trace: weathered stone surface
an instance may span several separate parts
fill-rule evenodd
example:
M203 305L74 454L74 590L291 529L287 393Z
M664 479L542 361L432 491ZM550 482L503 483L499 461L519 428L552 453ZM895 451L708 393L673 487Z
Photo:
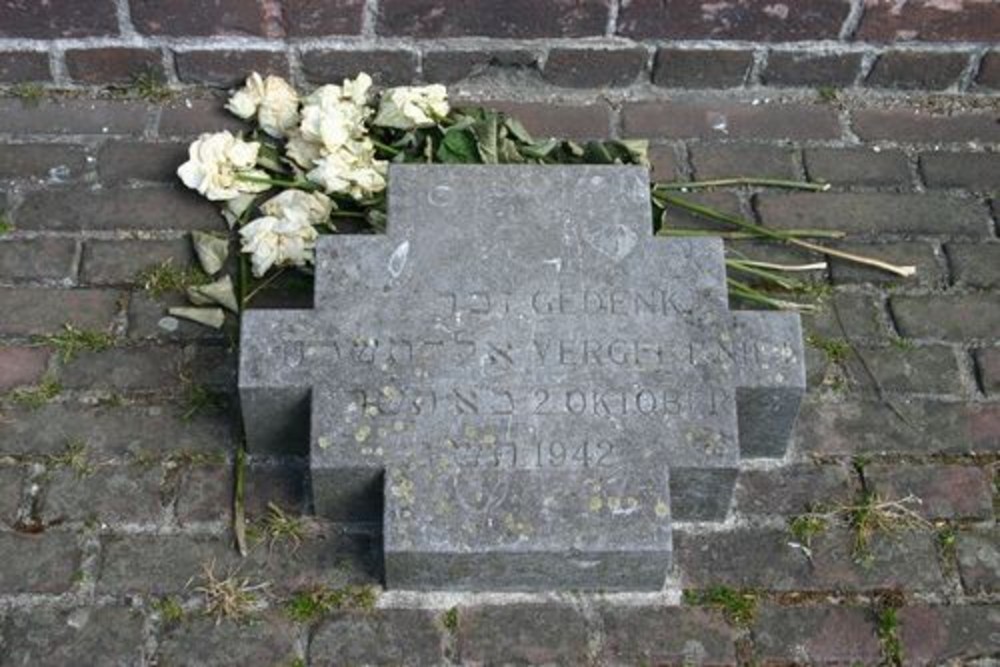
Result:
M489 0L467 0L458 4L442 0L387 0L378 5L377 33L381 35L401 35L426 38L441 38L471 36L485 36L503 38L581 37L604 35L611 3L607 0L551 0L547 2L537 2L533 0L509 0L501 5Z
M20 500L21 495L22 469L18 467L2 467L0 471L0 522L9 524L13 524Z
M4 144L0 153L0 179L38 179L50 184L56 184L81 178L87 168L85 147L69 144L35 143L23 143L21 144Z
M951 267L955 284L982 289L995 289L1000 288L1000 244L973 244L951 243L946 246L946 253Z
M232 547L230 536L146 535L120 535L103 538L101 563L97 584L98 592L116 595L127 593L140 593L152 595L166 595L177 594L187 590L193 580L198 585L203 582L204 568L214 566L214 574L222 579L240 564L240 557ZM244 568L243 575L250 578ZM259 583L261 579L255 579L252 583Z
M48 2L6 2L0 5L0 37L13 38L47 39L114 35L118 33L115 4L112 0L96 0L85 4L70 0L52 0Z
M941 2L934 0L917 0L900 4L892 0L866 0L863 20L858 33L859 39L870 41L972 41L995 42L997 25L1000 20L1000 10L992 0L961 0L957 2Z
M218 623L210 617L195 617L171 625L159 640L155 657L156 664L168 665L196 664L201 665L239 664L249 667L265 667L294 664L303 657L298 646L297 629L280 613L272 612L262 616L254 617L250 623L240 623L229 620Z
M737 665L735 650L736 632L718 612L688 607L607 606L601 609L604 635L603 651L600 664L627 665L681 665L692 664Z
M550 51L542 72L545 79L554 85L577 88L608 87L622 87L633 83L640 72L644 69L648 54L644 48L615 49L585 49L555 48Z
M989 348L978 350L975 355L983 390L991 395L995 395L1000 394L1000 348Z
M99 352L82 352L63 367L58 378L65 388L132 390L168 390L180 386L179 373L182 361L181 349L173 347L128 347L124 348L114 348Z
M0 242L0 280L8 281L69 280L73 274L77 243L70 239L41 238L30 240L16 240Z
M315 36L349 34L358 34L361 29L365 7L365 0L285 0L284 7L288 33L293 36Z
M794 151L788 148L750 144L699 144L691 147L690 152L696 179L725 178L737 177L749 174L761 177L788 179L795 178L793 157Z
M415 665L444 664L443 633L436 623L433 612L424 610L386 609L365 613L340 613L321 624L313 636L310 646L310 655L313 663L334 665L345 664Z
M917 400L893 400L889 403L876 401L852 401L837 403L806 401L795 431L795 439L799 451L821 455L835 455L848 456L867 453L944 454L986 453L1000 451L1000 403L967 404Z
M905 607L899 614L899 629L905 664L920 665L934 665L947 664L957 660L971 664L989 664L989 656L995 656L999 643L995 629L1000 625L1000 606L992 604L981 605L925 606ZM975 658L986 658L987 662L979 663L971 662Z
M145 181L167 183L176 183L178 167L188 158L188 144L180 142L155 142L114 141L103 144L98 153L98 175L102 183L110 185L131 181Z
M63 98L58 97L31 104L14 98L0 99L0 133L73 134L113 135L122 134L142 134L151 107L145 102L113 102L102 100Z
M463 663L480 664L487 662L514 664L585 664L587 660L587 640L586 621L579 611L567 605L544 605L514 604L514 605L465 608L460 610L458 633L458 646L459 658Z
M17 335L33 335L59 332L67 322L80 329L106 332L117 309L116 303L118 296L117 292L85 289L64 290L56 289L28 288L20 289L0 288L0 311L6 315L0 323L0 334Z
M947 53L894 51L884 54L878 58L866 81L871 86L897 89L938 90L946 88L955 83L968 63L968 55L960 53Z
M0 53L0 82L9 83L15 83L37 81L48 81L50 77L48 55L44 52L9 51Z
M48 531L38 535L29 535L20 533L0 532L0 561L5 564L0 570L0 593L7 594L36 593L47 593L56 594L68 591L73 584L80 561L80 552L75 535L67 532Z
M903 335L918 338L925 338L957 341L975 339L990 341L1000 340L1000 294L987 292L962 295L934 294L923 296L893 296L889 302L897 325Z
M1000 530L995 528L967 531L959 533L957 543L957 558L964 588L970 594L995 592L1000 590Z
M809 148L804 151L805 166L811 179L838 184L868 185L875 186L908 186L911 177L905 154L895 150L881 150L877 151L867 148L846 149L832 148Z
M4 663L14 665L79 665L86 664L129 665L142 664L144 651L143 618L138 610L114 606L101 607L83 607L65 610L41 607L10 612L1 630L8 640L4 651Z
M44 492L43 519L49 522L97 520L106 523L122 523L155 522L162 518L160 491L163 472L159 466L107 466L88 452L88 465L92 469L79 472L67 469L61 469L51 472Z
M395 169L388 237L332 237L319 245L315 311L250 311L242 330L241 395L251 451L287 451L304 437L312 400L311 455L313 497L317 512L336 519L377 519L384 504L386 576L389 586L471 588L580 587L659 588L670 559L669 515L702 521L724 517L735 477L737 422L745 455L772 456L783 454L805 385L801 333L797 315L727 311L720 247L714 240L653 239L644 172L631 168L474 168ZM664 280L649 293L645 275ZM551 209L579 212L551 218Z
M983 469L970 465L906 465L902 464L884 465L866 465L865 476L870 485L884 497L901 498L911 495L919 499L920 503L915 510L930 520L945 519L990 519L993 513L990 477Z
M753 53L748 50L716 50L661 48L656 52L652 80L655 85L671 87L694 88L722 88L742 86L753 60Z
M1000 184L995 174L1000 173L1000 154L982 153L931 152L920 155L920 166L925 180L930 187L939 187L962 188L982 193L1000 192Z
M140 406L98 407L55 402L35 410L10 410L5 412L6 419L0 421L0 454L57 455L72 438L85 442L89 452L100 458L129 455L143 459L163 457L180 453L194 453L218 457L231 449L234 438L229 418L225 415L205 412L183 418L184 409L173 406Z
M785 86L849 86L854 82L859 70L861 59L861 53L825 53L809 50L805 51L777 51L769 54L765 71L761 74L762 82L768 85Z
M811 506L828 505L848 501L854 494L856 485L852 480L848 468L839 465L798 464L775 470L743 470L738 479L735 495L736 510L745 515L793 516L809 510Z
M45 348L14 346L0 346L0 394L22 385L34 384L40 380L46 371L50 353Z
M880 646L875 630L871 609L827 606L811 607L777 607L769 606L760 610L754 629L755 658L763 664L861 664L870 665L879 663L881 656Z
M663 101L659 102L626 102L622 112L623 131L626 135L662 139L668 137L692 137L722 139L835 139L840 137L841 130L834 110L827 107L799 104L779 104L755 105L748 103L739 103L724 99Z
M934 534L928 531L909 531L891 535L879 534L872 539L869 557L864 563L857 563L852 553L853 535L848 529L832 528L813 538L811 561L799 548L791 544L794 540L787 530L770 530L757 528L705 534L692 534L682 531L675 532L676 556L684 587L701 588L723 585L735 588L750 588L780 591L866 590L892 588L903 588L913 591L942 592L946 585L938 561Z
M951 115L939 115L920 110L908 110L862 109L853 113L853 128L856 134L864 140L874 140L885 139L927 144L932 144L936 142L1000 141L1000 127L991 114L979 113L958 113Z

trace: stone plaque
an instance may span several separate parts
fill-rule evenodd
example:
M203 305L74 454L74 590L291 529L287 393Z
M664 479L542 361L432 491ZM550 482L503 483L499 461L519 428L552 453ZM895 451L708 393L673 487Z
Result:
M391 167L387 235L323 236L317 251L315 309L307 311L248 311L241 334L240 392L251 453L309 452L315 512L335 520L382 522L387 587L458 589L660 589L671 562L671 520L718 521L728 512L740 456L783 456L805 385L802 342L797 314L728 311L722 244L718 239L654 238L646 170L639 167L575 166L417 166Z

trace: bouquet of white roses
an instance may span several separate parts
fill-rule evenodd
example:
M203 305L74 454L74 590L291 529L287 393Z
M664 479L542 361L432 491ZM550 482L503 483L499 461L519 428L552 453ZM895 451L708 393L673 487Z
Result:
M256 278L287 268L309 271L319 234L335 232L337 218L361 220L375 231L384 229L388 162L590 164L647 164L647 141L615 140L580 143L558 139L535 140L515 118L484 108L452 109L444 86L396 87L374 93L371 79L365 72L338 85L324 85L303 96L281 77L252 74L227 102L226 109L250 124L247 132L235 135L227 131L202 134L189 148L189 158L176 172L184 184L221 205L223 215L238 237L242 256ZM912 267L897 267L803 241L795 233L770 230L682 199L676 193L705 187L764 186L819 190L829 187L821 184L742 178L716 181L653 184L651 198L661 233L684 234L707 232L669 228L667 224L668 206L737 227L752 236L777 240L905 274ZM219 305L238 313L246 303L245 280L240 281L241 297L237 299L232 281L226 276L209 284L187 289L194 305L211 307L170 309L173 314L219 327L225 318ZM219 273L226 262L227 240L196 231L193 238L199 259L209 276ZM737 293L772 306L793 307L801 304L776 299L733 279L730 287ZM787 268L739 259L730 261L730 269L752 273L757 277ZM772 276L773 286L787 290L794 280Z

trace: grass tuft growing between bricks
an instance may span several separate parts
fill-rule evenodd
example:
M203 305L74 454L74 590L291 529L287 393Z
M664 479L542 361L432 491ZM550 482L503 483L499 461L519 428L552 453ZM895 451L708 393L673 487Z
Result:
M457 633L459 621L459 612L457 607L452 607L441 615L441 622L443 626L449 633L453 635Z
M62 392L62 385L53 377L48 375L42 378L41 384L35 386L16 389L8 394L9 401L32 410L37 409L47 404Z
M847 340L826 338L816 334L809 334L806 338L806 343L816 349L824 353L829 362L838 364L844 362L847 358L850 351L850 346Z
M203 566L203 583L193 590L203 596L205 604L205 614L215 617L217 624L224 620L241 621L247 619L264 606L263 594L271 585L267 582L252 584L249 579L241 578L235 570L227 573L221 577L215 574L215 560Z
M10 94L26 103L39 103L45 95L45 89L40 84L34 83L26 82L15 85L10 88Z
M5 213L0 213L0 235L4 235L13 231L14 227Z
M334 611L343 610L371 611L375 607L378 597L378 590L372 586L352 586L333 589L325 586L318 586L295 593L285 606L286 613L291 620L302 623L311 623Z
M693 590L684 590L683 599L686 604L697 606L706 606L719 609L731 624L738 627L748 627L755 620L759 599L757 593L747 590L736 590L723 586L716 586L703 591Z
M892 591L881 595L877 598L875 611L876 621L876 629L882 651L882 664L892 667L903 667L903 648L900 633L900 622L898 616L898 611L903 605L904 601L902 593L897 591Z
M192 286L203 285L209 282L209 278L204 272L197 268L182 269L173 265L172 259L168 258L161 263L151 266L140 272L136 277L137 282L154 298L159 298L169 292L182 292Z
M169 624L176 624L183 620L185 616L185 611L177 599L170 596L153 600L151 606L154 611L158 613L163 622Z
M128 93L144 100L160 103L167 101L173 96L173 92L166 84L161 75L151 69L146 69L139 72L133 76L130 86L124 90Z
M300 517L290 516L274 503L268 503L266 516L248 529L248 534L252 539L264 541L270 549L281 543L288 543L293 551L298 549L308 532L306 522Z
M187 373L182 372L179 376L181 387L180 401L183 412L181 416L182 421L190 421L199 414L210 414L219 413L227 407L227 399L224 393L213 390L202 384L194 382Z
M46 459L47 466L51 469L66 468L72 470L79 479L91 475L95 470L95 466L90 462L86 443L81 440L71 440L66 444L62 453L57 455L49 455Z
M113 346L115 341L112 335L105 333L78 329L67 322L60 333L47 335L37 336L33 338L35 345L53 348L57 353L60 360L64 363L71 362L81 351L100 352Z

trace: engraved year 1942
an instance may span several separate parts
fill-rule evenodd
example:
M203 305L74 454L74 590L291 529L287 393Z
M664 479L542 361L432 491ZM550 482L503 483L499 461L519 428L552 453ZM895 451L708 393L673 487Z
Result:
M618 462L616 445L610 440L585 440L574 442L536 440L532 442L502 442L489 439L472 441L448 441L455 454L457 463L462 467L522 469L571 468L596 468L613 466Z

